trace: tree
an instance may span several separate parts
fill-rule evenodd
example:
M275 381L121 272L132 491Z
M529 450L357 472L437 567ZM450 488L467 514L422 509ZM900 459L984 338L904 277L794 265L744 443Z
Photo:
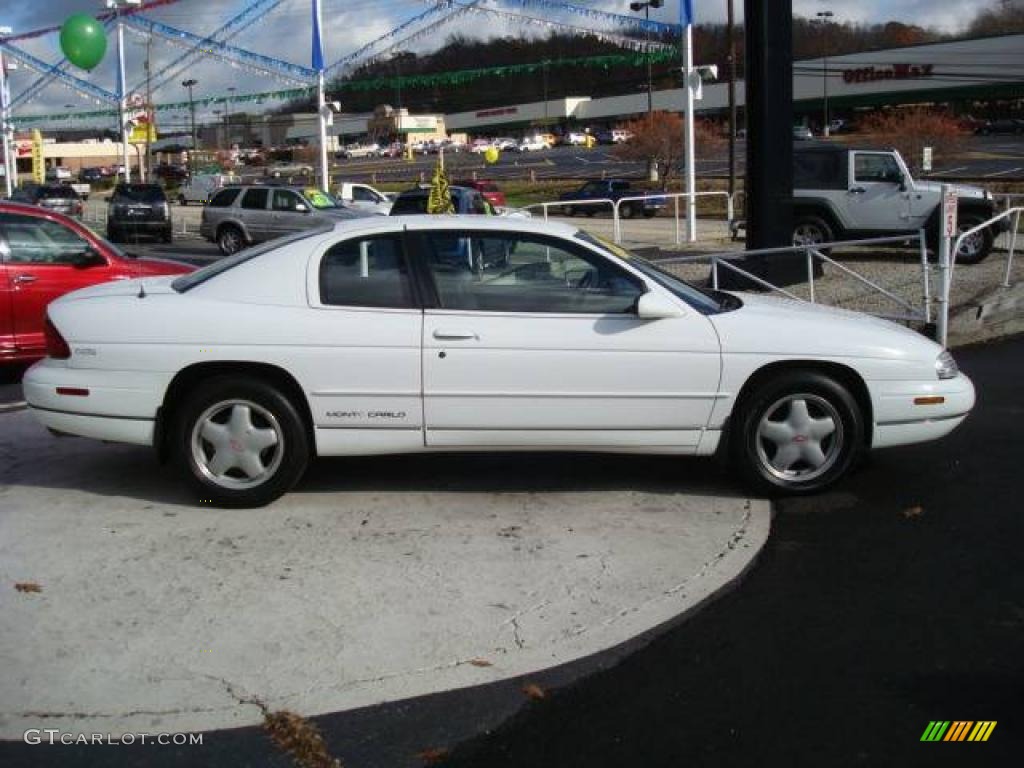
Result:
M652 159L657 163L662 189L666 188L669 180L676 171L680 169L684 161L683 120L680 114L663 111L655 112L625 123L622 128L632 134L632 138L615 149L612 154L621 159L646 161ZM708 120L696 120L695 125L696 152L701 153L709 150L725 141Z
M875 114L864 120L863 128L876 142L895 147L913 169L920 169L923 147L931 146L936 157L948 157L962 148L964 143L964 131L958 119L942 111L920 107L894 110Z

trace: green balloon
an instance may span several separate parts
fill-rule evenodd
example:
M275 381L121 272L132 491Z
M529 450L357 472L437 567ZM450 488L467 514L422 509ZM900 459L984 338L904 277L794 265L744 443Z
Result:
M87 14L75 14L67 18L60 31L60 43L61 49L67 59L76 66L86 70L92 70L105 56L107 45L106 34L102 24Z

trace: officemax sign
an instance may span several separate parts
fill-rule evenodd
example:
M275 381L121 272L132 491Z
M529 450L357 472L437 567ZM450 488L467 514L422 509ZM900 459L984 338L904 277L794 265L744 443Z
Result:
M907 64L896 64L890 67L867 67L842 70L843 79L845 83L855 83L872 82L884 80L899 80L929 77L933 74L934 64L928 64L913 65Z

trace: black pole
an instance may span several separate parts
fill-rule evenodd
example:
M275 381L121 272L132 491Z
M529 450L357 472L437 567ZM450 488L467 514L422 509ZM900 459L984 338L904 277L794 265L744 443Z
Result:
M793 71L792 62L792 0L779 0L769 3L758 0L745 0L746 76L747 143L746 172L746 247L750 250L788 246L792 244L793 217L792 212L793 171L792 134L793 117L792 98ZM775 285L789 285L807 280L806 256L800 252L791 255L751 256L740 260L737 266ZM722 283L734 288L751 287L750 281L722 269Z
M731 196L735 193L736 179L736 143L737 121L736 88L736 57L735 34L734 0L727 0L727 35L728 39L727 50L728 70L729 132L729 145L728 158L729 174L728 191Z

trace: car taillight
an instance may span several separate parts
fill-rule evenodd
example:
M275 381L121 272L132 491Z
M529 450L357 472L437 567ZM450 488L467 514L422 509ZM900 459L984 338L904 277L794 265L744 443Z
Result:
M81 201L76 201L74 207L75 213L80 215L83 211L83 205Z
M55 359L68 359L71 355L71 351L67 343L55 326L48 314L45 319L44 328L44 334L48 356Z

